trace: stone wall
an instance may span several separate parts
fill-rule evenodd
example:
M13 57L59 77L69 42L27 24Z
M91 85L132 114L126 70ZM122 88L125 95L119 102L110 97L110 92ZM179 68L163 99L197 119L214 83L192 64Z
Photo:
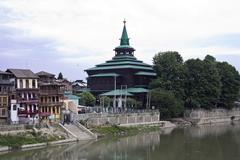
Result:
M137 124L142 123L140 124L149 123L156 123L160 121L160 113L157 111L152 111L154 112L135 113L124 113L118 114L100 113L82 114L78 115L74 115L74 120L78 121L83 120L84 120L90 125L95 125L114 124L118 125L125 124Z
M218 109L206 110L202 109L194 110L186 110L184 114L185 119L186 119L197 125L213 123L226 122L230 122L234 120L240 120L240 108L234 108L230 110L224 109Z

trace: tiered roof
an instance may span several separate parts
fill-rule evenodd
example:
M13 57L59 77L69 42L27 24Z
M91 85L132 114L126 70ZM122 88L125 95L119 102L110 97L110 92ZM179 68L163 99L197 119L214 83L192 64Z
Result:
M126 26L126 21L124 21L124 25L121 38L120 41L120 46L116 47L114 50L116 53L114 57L110 60L106 61L105 63L99 64L92 68L90 68L84 71L99 71L104 70L104 71L108 70L112 70L113 71L109 71L109 73L101 73L93 75L90 75L90 77L103 77L110 76L108 77L118 76L113 70L119 69L132 69L141 70L134 75L136 75L155 76L157 76L156 75L151 65L144 63L136 58L137 57L134 57L133 53L135 50L134 48L130 46Z

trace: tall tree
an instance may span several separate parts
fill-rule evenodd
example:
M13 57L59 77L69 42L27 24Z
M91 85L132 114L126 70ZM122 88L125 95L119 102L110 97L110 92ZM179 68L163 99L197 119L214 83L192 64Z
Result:
M150 85L150 88L159 88L159 87L165 90L168 90L173 92L177 98L182 99L184 96L184 87L183 89L184 83L184 71L183 60L181 56L178 52L172 51L169 51L165 52L160 52L154 56L153 61L153 66L157 74L157 79L153 81Z
M220 96L219 103L218 102L219 107L232 108L235 101L237 101L239 97L240 83L240 76L237 70L231 65L226 62L218 62L217 65L218 71L220 75L221 79L221 84L222 84L221 88L221 92Z
M57 79L59 79L59 80L63 79L63 76L61 72L60 72Z
M209 109L215 107L217 107L217 102L220 95L220 91L221 87L220 77L216 66L215 58L211 56L206 56L206 57L203 61L199 59L191 59L186 61L184 65L186 70L185 89L186 98L185 101L185 106L189 108L200 108L200 107Z

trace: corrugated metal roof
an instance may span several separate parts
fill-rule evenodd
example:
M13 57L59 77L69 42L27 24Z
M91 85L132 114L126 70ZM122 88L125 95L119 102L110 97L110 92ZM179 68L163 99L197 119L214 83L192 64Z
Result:
M152 67L151 66L145 63L140 62L126 61L114 61L116 62L103 63L95 66L99 67L104 66L109 66L124 65L131 65L129 64L133 65L144 66L150 67L148 66Z
M69 94L64 94L64 97L66 97L71 100L72 99L76 99L74 100L79 99L81 98L75 95Z
M39 71L41 72L36 73L36 75L41 76L49 76L54 77L56 75L43 71Z
M14 74L15 77L20 78L40 78L30 70L28 69L7 69L7 72L9 72L13 74Z
M98 67L94 67L86 70L86 71L91 70L104 70L119 69L126 69L124 68L136 69L151 70L153 71L153 68L149 66L150 67L146 67L131 65L121 65L119 66L110 66Z
M130 88L121 90L120 89L114 90L101 94L101 96L113 96L115 95L118 96L127 94L125 95L129 96L133 96L132 92L133 93L145 93L149 92L149 90L144 88Z
M128 88L127 91L131 93L145 93L149 92L149 90L144 88Z
M90 77L114 77L117 76L115 77L119 76L119 74L113 73L99 73L101 74L97 74L89 76Z
M114 95L118 96L122 95L133 96L133 95L125 90L121 90L117 89L118 90L114 90L101 94L101 96L116 96Z
M156 73L152 72L148 72L140 71L136 73L135 74L135 75L139 75L150 76L156 76Z

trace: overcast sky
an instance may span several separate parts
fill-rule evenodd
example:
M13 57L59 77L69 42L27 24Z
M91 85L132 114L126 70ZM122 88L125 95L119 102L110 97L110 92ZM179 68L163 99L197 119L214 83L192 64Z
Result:
M19 0L0 0L0 70L4 70L8 68L31 68L35 73L42 70L57 74L61 71L65 77L71 80L79 79L83 79L87 76L84 70L104 61L111 59L114 55L113 49L119 45L119 40L122 31L124 17L126 20L127 29L130 39L130 44L136 49L135 56L139 59L147 63L152 64L152 58L157 52L171 50L177 51L183 56L184 60L191 58L202 58L207 54L211 54L221 61L227 61L240 70L240 0L122 0Z

